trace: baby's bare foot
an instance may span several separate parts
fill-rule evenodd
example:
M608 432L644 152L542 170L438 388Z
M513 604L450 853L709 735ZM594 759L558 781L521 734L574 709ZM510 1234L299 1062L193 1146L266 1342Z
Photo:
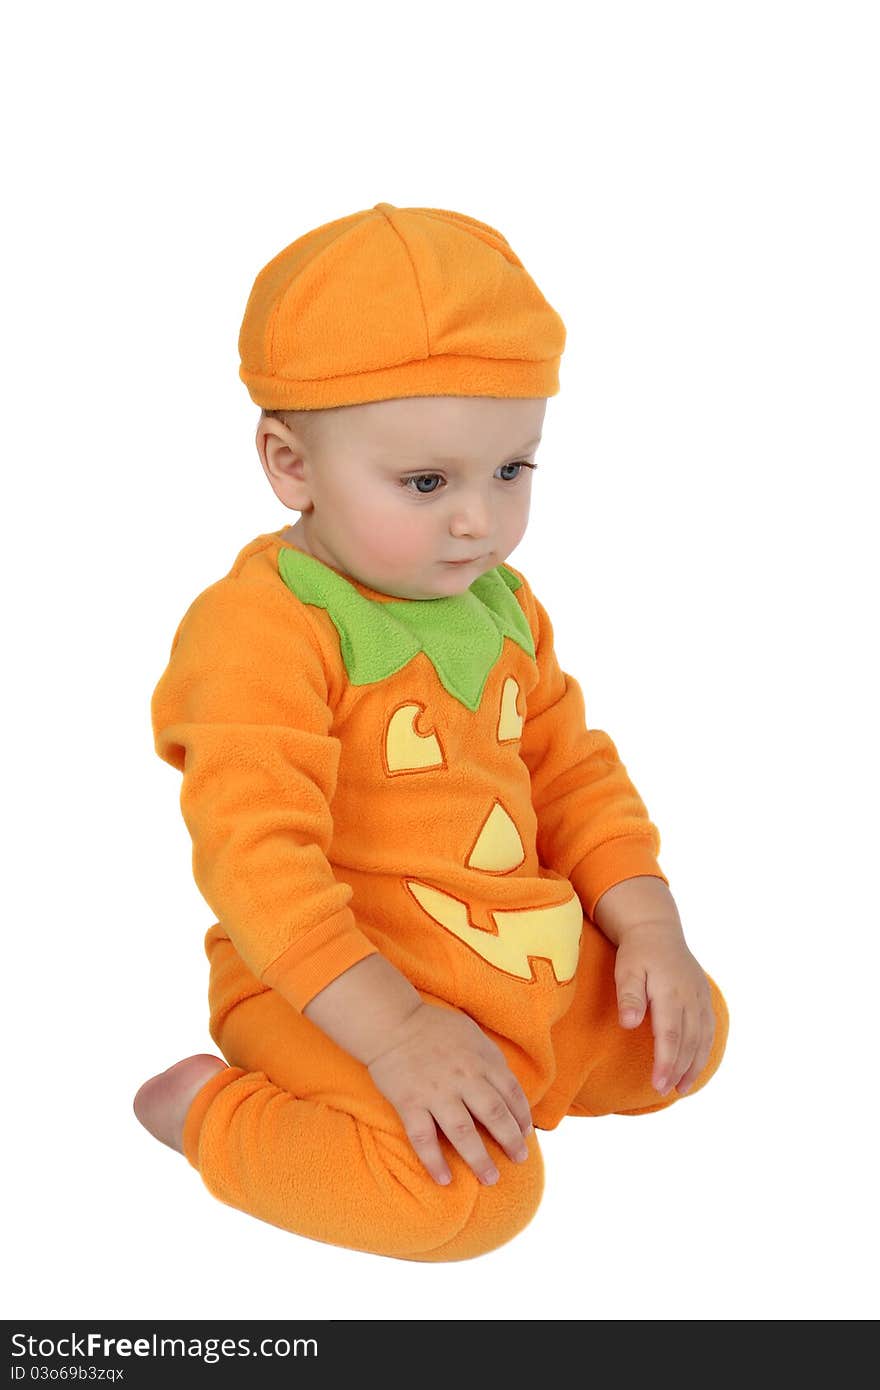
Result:
M134 1097L133 1106L136 1117L152 1135L168 1146L180 1152L184 1152L182 1139L184 1122L192 1100L205 1082L218 1071L228 1066L224 1060L211 1054L198 1054L181 1060L163 1072L151 1078L141 1086Z

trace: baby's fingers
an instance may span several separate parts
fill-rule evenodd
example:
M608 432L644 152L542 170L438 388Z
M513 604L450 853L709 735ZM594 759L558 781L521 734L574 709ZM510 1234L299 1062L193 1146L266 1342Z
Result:
M677 1054L674 1060L666 1070L666 1081L667 1089L677 1088L686 1074L693 1064L700 1041L699 1020L685 1007L682 1012L680 1038Z
M478 1119L514 1162L524 1162L528 1155L521 1125L505 1100L500 1090L491 1080L473 1080L467 1088L462 1090L462 1097L471 1114Z
M702 1072L708 1061L714 1039L715 1029L715 1022L714 1013L710 1006L708 1013L708 1019L704 1020L699 1042L692 1062L678 1082L676 1088L680 1095L686 1094Z
M456 1103L442 1109L438 1107L436 1117L438 1123L456 1150L481 1182L489 1186L498 1181L499 1174L480 1137L470 1113L464 1104Z
M451 1181L451 1173L442 1152L433 1118L427 1109L413 1109L399 1112L408 1138L415 1152L429 1173L436 1182L445 1185Z
M631 969L619 969L615 980L617 996L619 1022L622 1027L635 1028L643 1021L647 1008L647 997L645 976L643 971L639 972Z
M507 1081L502 1080L494 1083L516 1119L521 1135L526 1136L533 1128L531 1112L528 1100L519 1082L513 1074L507 1071Z
M671 1090L682 1071L676 1065L683 1039L684 1025L684 1015L680 1005L658 1005L655 1001L652 1005L652 1028L654 1039L654 1062L651 1086L663 1097Z

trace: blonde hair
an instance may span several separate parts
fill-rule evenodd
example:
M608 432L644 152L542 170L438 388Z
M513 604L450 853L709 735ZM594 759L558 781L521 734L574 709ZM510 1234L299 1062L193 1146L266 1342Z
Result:
M314 432L317 417L325 413L320 410L312 410L296 409L286 410L278 408L273 409L262 407L261 412L263 417L278 419L296 433L306 436L311 437Z

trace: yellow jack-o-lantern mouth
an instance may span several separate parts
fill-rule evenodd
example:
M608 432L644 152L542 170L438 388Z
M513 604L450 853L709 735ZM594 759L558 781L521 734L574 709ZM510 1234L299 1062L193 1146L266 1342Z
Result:
M426 913L496 968L525 980L535 979L530 958L548 959L558 982L563 983L573 978L576 970L583 919L582 905L575 894L565 902L554 906L492 912L491 916L498 929L495 933L475 927L468 921L468 905L446 893L408 878L406 886Z

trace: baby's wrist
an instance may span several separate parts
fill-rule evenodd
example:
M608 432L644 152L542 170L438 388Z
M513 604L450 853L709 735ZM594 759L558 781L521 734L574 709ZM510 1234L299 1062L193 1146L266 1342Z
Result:
M370 1056L361 1058L368 1069L387 1055L418 1030L418 1024L413 1025L416 1017L427 1007L420 998L415 1007L392 1023L389 1021L387 1028L377 1042Z
M651 926L684 936L677 907L665 880L655 876L641 875L620 882L601 895L594 907L592 919L603 934L614 944L619 946L623 937L633 929Z
M306 1016L357 1060L367 1065L386 1049L401 1027L422 1005L421 995L401 972L379 953L372 953L341 974L312 999L303 1011Z

